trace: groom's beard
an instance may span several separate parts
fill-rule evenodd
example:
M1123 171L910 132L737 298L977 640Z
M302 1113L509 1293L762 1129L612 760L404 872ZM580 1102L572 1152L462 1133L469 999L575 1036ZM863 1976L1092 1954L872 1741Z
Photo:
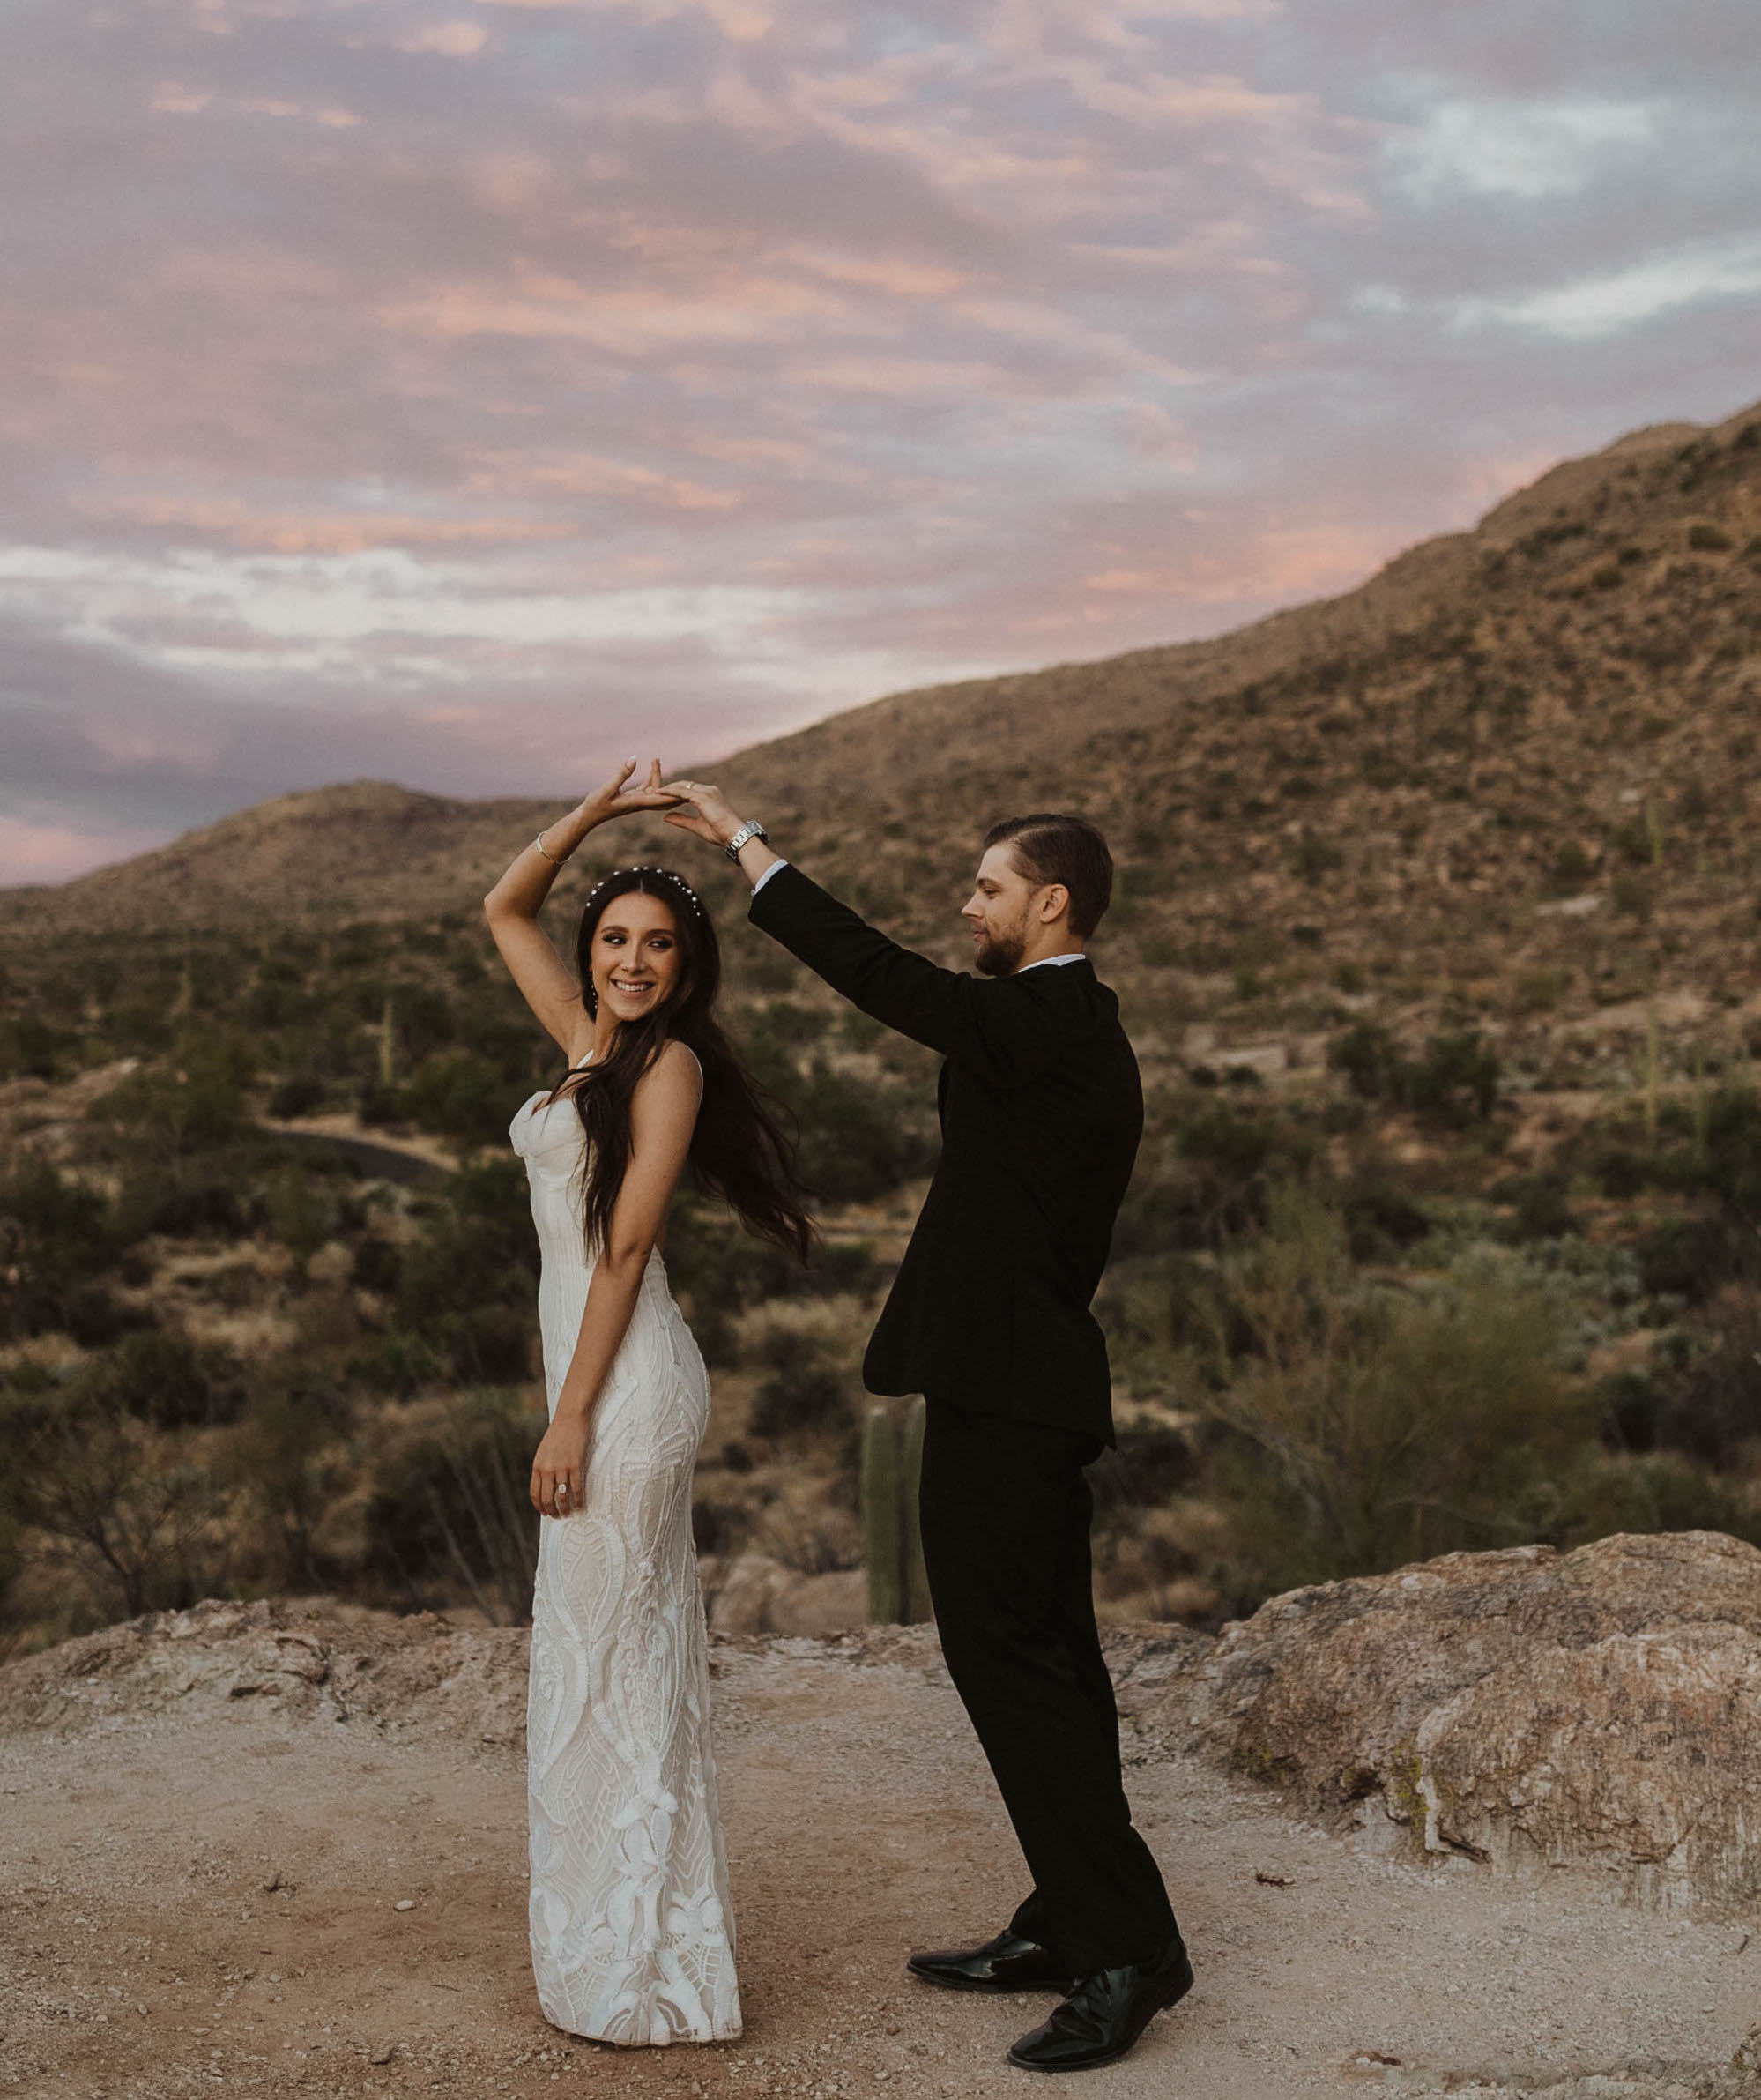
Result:
M1026 927L1024 924L1008 931L988 934L977 946L974 959L976 967L980 973L992 977L1000 977L1013 973L1020 964L1026 949Z

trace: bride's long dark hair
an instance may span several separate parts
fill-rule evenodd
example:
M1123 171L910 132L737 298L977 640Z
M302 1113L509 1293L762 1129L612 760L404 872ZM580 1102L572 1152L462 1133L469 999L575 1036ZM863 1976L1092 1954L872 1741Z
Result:
M723 975L719 943L705 906L683 878L667 868L643 866L616 870L593 889L583 907L576 943L577 968L589 1012L597 1010L591 958L594 935L606 909L620 897L637 892L665 903L672 916L680 963L671 992L650 1013L620 1024L605 1061L569 1076L557 1091L571 1095L587 1137L583 1220L589 1248L603 1248L632 1149L631 1106L636 1085L670 1039L678 1039L695 1054L703 1071L703 1093L687 1158L701 1187L728 1203L749 1230L805 1261L813 1243L814 1227L794 1172L794 1151L766 1093L745 1069L713 1013Z

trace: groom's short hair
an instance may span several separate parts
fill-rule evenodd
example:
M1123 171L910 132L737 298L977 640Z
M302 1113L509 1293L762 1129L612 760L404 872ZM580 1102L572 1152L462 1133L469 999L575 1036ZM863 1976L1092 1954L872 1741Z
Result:
M1114 862L1102 832L1092 823L1077 815L1037 813L1007 819L992 826L984 839L985 849L1007 842L1018 870L1036 887L1061 883L1069 894L1068 921L1071 933L1078 938L1089 937L1110 905Z

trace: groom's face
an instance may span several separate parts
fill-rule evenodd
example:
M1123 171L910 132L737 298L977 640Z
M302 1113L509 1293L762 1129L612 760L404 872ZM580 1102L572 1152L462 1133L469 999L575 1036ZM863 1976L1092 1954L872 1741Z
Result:
M972 895L961 913L973 935L975 964L980 972L995 978L1012 973L1019 965L1027 948L1030 906L1038 891L1017 869L1007 841L988 849L980 863Z

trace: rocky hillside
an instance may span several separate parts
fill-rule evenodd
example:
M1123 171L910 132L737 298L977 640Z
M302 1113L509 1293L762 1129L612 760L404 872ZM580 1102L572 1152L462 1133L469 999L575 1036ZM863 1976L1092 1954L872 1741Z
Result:
M1467 532L1414 547L1361 589L1207 642L888 697L725 762L719 776L793 850L878 912L921 936L943 925L980 828L1000 812L1047 802L1081 807L1108 823L1126 865L1111 947L1119 970L1175 972L1245 994L1336 979L1402 1000L1578 1008L1671 986L1732 1003L1746 990L1756 867L1748 815L1761 699L1761 407L1714 428L1664 424L1552 471ZM75 884L0 897L0 937L55 927L185 924L245 916L408 916L470 905L548 804L457 802L360 783L282 799ZM620 835L620 851L698 851L659 829Z

